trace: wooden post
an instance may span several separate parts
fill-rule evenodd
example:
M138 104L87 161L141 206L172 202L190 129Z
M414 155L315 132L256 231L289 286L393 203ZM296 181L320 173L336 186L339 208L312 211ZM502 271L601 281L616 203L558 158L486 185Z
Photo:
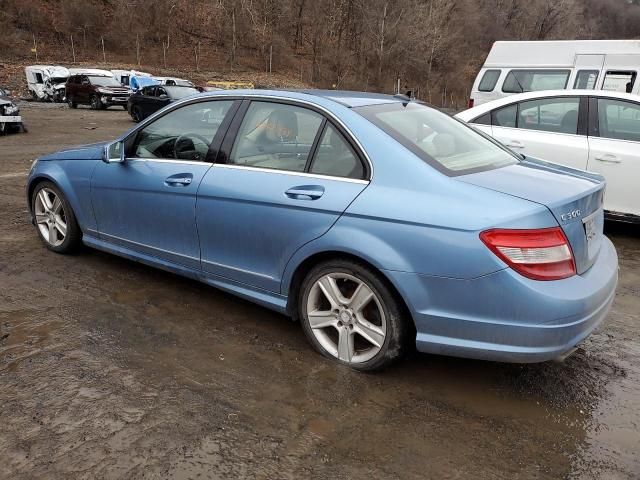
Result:
M167 66L166 59L166 54L167 46L165 42L163 40L162 44L163 50L163 61L164 67L166 70Z
M272 66L273 50L273 46L271 43L270 48L269 65L269 74L273 73L272 72Z
M33 34L33 42L34 46L33 50L35 55L36 63L38 60L37 44L35 34Z
M104 43L104 39L102 35L101 38L102 49L103 57L103 62L106 63L106 57Z
M196 46L195 47L195 55L196 67L196 71L199 72L199 55L200 45L200 41L198 41Z
M136 34L136 59L138 67L140 66L140 51L139 34Z
M76 61L75 50L73 38L73 36L71 33L70 38L71 42L72 54L73 62L75 63Z

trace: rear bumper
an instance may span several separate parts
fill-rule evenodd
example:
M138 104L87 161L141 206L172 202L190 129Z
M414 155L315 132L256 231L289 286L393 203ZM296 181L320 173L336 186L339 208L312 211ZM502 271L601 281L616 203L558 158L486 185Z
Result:
M21 124L22 122L21 115L7 116L0 115L0 123L16 123Z
M508 269L471 280L459 280L388 271L386 273L399 289L409 306L417 329L416 346L423 352L487 360L522 363L546 361L560 356L570 350L592 332L605 319L614 299L618 276L618 263L614 245L604 237L601 250L595 263L586 273L563 280L546 282L530 280Z

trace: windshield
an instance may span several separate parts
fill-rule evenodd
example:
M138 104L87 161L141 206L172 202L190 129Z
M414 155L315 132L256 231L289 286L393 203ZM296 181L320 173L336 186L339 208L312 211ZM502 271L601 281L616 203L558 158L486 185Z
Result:
M451 176L466 174L510 165L518 162L516 155L492 140L459 121L437 110L415 102L408 103L395 103L358 107L353 109L377 126L415 154L441 172Z
M172 86L165 86L162 88L165 88L169 94L173 99L180 99L192 95L199 93L199 91L195 88L190 87Z
M119 87L123 86L113 77L103 76L89 76L90 81L92 85L102 86L109 87Z

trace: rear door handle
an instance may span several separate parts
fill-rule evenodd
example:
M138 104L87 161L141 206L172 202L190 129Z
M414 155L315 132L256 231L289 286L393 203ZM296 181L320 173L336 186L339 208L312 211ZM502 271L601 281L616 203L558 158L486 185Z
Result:
M191 184L193 178L192 174L186 174L182 173L184 174L179 174L173 175L165 179L165 184L172 187L183 186L187 186Z
M610 154L605 154L601 155L595 156L595 160L608 163L621 163L621 161L616 155Z
M525 146L522 142L515 140L509 140L505 145L510 148L525 148Z
M299 186L293 187L285 191L285 195L290 198L297 200L315 200L321 197L324 193L324 187L319 185L303 185Z

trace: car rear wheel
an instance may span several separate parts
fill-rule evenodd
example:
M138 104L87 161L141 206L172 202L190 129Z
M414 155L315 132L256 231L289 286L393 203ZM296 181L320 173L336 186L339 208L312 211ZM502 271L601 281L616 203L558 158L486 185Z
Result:
M47 248L58 253L69 253L77 249L81 241L81 232L72 209L65 197L53 183L45 181L37 185L32 196L32 210L34 221L41 239Z
M74 97L68 96L67 98L67 102L69 107L75 109L77 108L77 104L73 98Z
M385 367L401 356L404 352L409 330L407 322L403 315L403 310L394 293L378 274L365 266L349 260L336 260L319 264L308 273L302 285L299 301L299 309L302 326L306 336L315 348L326 357L360 371L371 371Z
M139 106L135 105L131 107L131 116L134 122L138 123L142 120L142 116L141 111Z

